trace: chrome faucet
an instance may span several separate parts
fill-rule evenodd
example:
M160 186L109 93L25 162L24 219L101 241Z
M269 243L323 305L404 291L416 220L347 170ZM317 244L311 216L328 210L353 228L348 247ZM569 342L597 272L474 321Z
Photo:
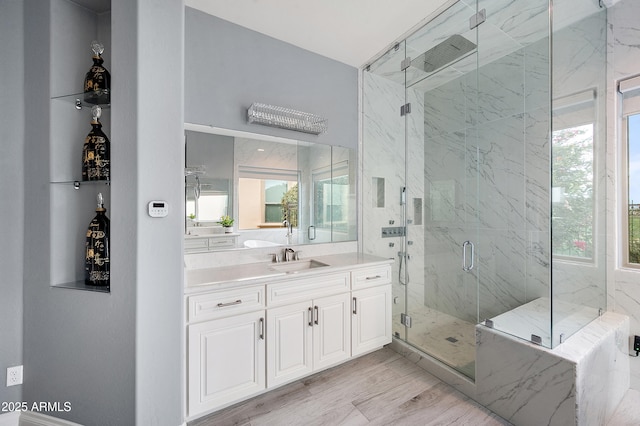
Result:
M287 228L286 239L287 237L287 243L290 244L291 244L293 234L293 230L292 225L286 218L283 222L283 226Z
M295 260L296 255L295 251L291 248L285 248L284 251L283 260L286 261L291 261Z

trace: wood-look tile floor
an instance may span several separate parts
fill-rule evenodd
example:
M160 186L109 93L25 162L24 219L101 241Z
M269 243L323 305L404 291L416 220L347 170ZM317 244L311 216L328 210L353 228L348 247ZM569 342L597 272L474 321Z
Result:
M388 347L377 351L279 388L208 416L190 422L188 426L255 425L408 425L510 425L506 421L414 364Z

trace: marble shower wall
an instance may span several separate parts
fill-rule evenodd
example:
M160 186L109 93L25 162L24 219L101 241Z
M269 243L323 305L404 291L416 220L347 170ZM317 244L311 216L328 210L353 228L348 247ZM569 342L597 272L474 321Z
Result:
M425 276L434 284L427 286L427 306L457 316L464 312L466 321L476 322L495 316L536 298L549 295L549 213L549 147L548 143L549 113L548 105L549 71L548 38L544 37L487 64L474 71L425 93L425 163L427 228L425 266ZM466 239L475 243L476 267L468 274L461 270L461 245Z
M605 425L629 387L629 359L627 355L625 338L629 330L629 319L625 316L609 312L583 328L560 346L552 350L520 340L481 325L476 325L477 341L476 374L476 400L511 423L518 425ZM511 322L528 321L521 316L513 316Z
M607 107L608 111L607 136L608 143L607 176L608 206L607 215L610 219L607 224L608 246L607 271L608 309L628 315L630 319L630 335L640 335L640 271L620 268L616 254L619 246L618 236L621 232L616 226L616 219L620 213L616 194L617 183L622 179L616 160L620 135L619 128L620 111L616 84L618 80L640 74L640 45L638 41L640 36L640 3L636 0L622 0L608 10L608 92ZM640 390L640 358L631 358L631 388Z
M362 146L360 154L362 158L361 204L362 220L361 247L364 253L396 259L392 266L393 288L393 330L404 338L404 327L399 325L400 313L406 312L405 301L405 286L398 281L399 270L398 251L403 250L401 237L381 238L381 227L402 226L402 207L400 203L400 188L405 185L405 119L399 115L400 108L405 102L405 93L404 86L372 72L364 72L362 77L363 91L362 121L363 125ZM384 179L384 186L379 188L378 183L380 179Z

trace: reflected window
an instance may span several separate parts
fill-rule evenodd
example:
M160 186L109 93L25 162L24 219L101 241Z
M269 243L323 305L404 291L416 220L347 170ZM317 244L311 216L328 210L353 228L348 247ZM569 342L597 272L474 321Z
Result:
M239 211L239 218L238 229L282 228L285 218L296 228L298 221L298 188L297 171L250 168L241 167L238 183Z
M594 252L594 174L593 170L594 150L593 142L594 132L594 123L580 125L556 130L552 134L552 151L553 155L552 168L552 247L554 256L564 256L576 259L592 259Z
M186 216L193 221L204 223L215 222L219 220L221 216L229 214L229 181L226 179L217 179L195 176L188 176L186 179L186 197L185 208Z
M213 194L201 193L200 198L197 200L198 204L198 210L196 210L196 199L187 199L186 206L186 212L188 218L201 220L212 221L218 220L222 216L228 214L228 194Z
M350 187L348 171L348 161L334 164L333 169L333 178L331 168L325 168L314 170L313 179L313 222L316 227L320 229L332 229L339 232L348 232L349 226L348 220Z

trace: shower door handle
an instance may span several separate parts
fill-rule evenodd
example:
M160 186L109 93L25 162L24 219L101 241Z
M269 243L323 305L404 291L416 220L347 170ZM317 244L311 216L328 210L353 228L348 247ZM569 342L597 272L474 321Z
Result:
M469 241L465 241L462 246L462 267L463 271L468 272L472 270L474 266L474 245L473 243ZM467 267L467 247L470 246L471 248L471 260L469 265Z

